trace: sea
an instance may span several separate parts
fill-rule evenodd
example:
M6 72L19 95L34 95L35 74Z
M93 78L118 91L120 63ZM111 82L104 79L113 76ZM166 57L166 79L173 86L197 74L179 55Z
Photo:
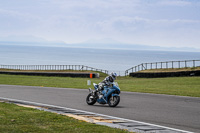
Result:
M119 75L123 76L126 70L142 63L160 62L171 61L195 60L200 60L200 52L189 52L171 51L167 51L135 50L131 50L109 49L105 49L83 48L55 47L33 46L20 46L4 45L0 45L0 65L83 65L99 69L109 70L107 71L111 72L115 72Z

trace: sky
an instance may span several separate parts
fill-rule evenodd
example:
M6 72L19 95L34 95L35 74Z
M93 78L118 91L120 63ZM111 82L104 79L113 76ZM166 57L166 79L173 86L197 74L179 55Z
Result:
M83 42L108 39L123 43L134 44L168 47L189 47L200 48L200 0L0 0L0 40L20 40L45 41L43 40L52 41L59 41L67 43L79 43Z

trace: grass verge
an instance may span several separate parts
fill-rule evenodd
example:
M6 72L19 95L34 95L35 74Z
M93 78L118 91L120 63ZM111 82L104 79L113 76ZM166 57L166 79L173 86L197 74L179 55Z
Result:
M13 133L33 132L42 133L46 132L51 133L56 133L54 132L61 133L71 133L69 132L78 133L91 133L93 132L102 133L102 131L106 133L111 133L109 132L118 133L125 133L126 131L118 129L111 128L106 126L102 126L81 121L65 116L52 113L38 110L29 108L22 107L12 104L4 103L0 103L0 132Z
M142 78L122 77L118 77L116 81L117 81L122 91L139 92L146 93L165 94L172 95L187 96L196 97L200 97L200 77L181 77L159 78ZM86 89L90 87L93 88L93 86L87 86L87 80L91 80L94 83L98 83L100 82L105 78L103 77L91 79L87 78L79 78L61 77L57 77L35 76L14 75L10 75L0 74L0 84L19 85L49 87L71 88L75 88Z

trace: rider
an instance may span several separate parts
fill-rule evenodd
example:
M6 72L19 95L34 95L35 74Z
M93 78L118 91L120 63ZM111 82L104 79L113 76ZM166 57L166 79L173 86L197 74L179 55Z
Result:
M98 90L99 91L103 91L104 90L104 86L110 86L114 81L117 77L117 74L113 72L108 76L107 76L103 81L98 84L99 85Z

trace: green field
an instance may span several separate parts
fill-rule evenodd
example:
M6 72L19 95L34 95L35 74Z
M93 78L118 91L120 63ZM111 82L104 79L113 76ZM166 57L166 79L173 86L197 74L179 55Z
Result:
M125 133L126 131L118 129L111 128L106 126L102 126L81 121L65 116L52 113L38 110L29 108L21 107L13 104L3 103L0 102L0 132L3 133L25 133L29 132L38 133L73 133L94 133L92 132L102 133L102 131L106 133Z
M9 132L7 133L16 132L51 132L72 132L76 133L99 132L112 132L116 133L121 132L126 132L126 131L118 129L109 128L109 127L92 124L74 119L69 117L56 114L52 113L29 108L21 107L13 104L3 103L0 102L0 132ZM122 77L118 77L116 81L117 81L122 91L139 92L145 93L164 94L196 97L200 97L200 77L184 77L162 78L142 78ZM87 86L87 80L91 80L93 82L98 83L102 81L106 75L104 75L99 78L90 79L88 78L81 78L59 77L35 76L14 75L0 74L0 84L17 85L35 86L46 87L74 88L85 89L93 86Z
M122 91L139 92L148 93L163 94L176 95L183 96L200 97L200 77L181 77L159 78L142 78L122 77L118 77L116 81L117 81ZM50 87L72 88L75 88L86 89L90 87L92 88L94 86L87 86L87 80L91 80L93 82L98 83L100 82L105 78L103 77L91 79L87 78L80 78L60 77L56 77L34 76L12 75L10 75L0 74L0 84L19 85L33 86Z

